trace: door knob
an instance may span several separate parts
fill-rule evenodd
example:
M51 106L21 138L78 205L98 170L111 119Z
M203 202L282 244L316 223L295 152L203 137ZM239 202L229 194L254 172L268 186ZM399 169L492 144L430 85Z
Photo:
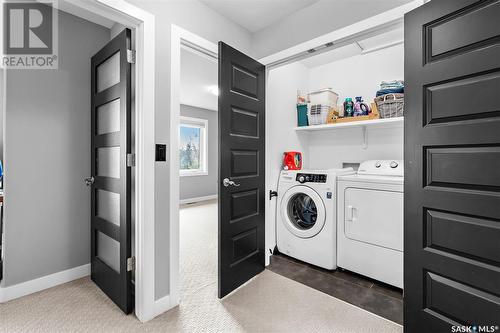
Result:
M233 181L228 178L225 178L223 181L223 185L226 187L233 186L237 187L241 185L239 184L237 184Z
M89 177L88 177L84 179L84 181L87 187L88 186L92 186L95 180L93 176Z

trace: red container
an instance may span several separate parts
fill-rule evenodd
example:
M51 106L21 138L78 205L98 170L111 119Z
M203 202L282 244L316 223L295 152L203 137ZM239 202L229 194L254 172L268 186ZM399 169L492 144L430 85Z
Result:
M284 153L283 162L283 169L286 170L301 170L302 166L302 154L299 152L291 151L293 152L286 152Z

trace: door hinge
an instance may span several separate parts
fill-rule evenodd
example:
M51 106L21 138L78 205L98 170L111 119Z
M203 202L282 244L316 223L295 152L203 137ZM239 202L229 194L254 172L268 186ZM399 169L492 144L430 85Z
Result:
M135 64L136 60L136 51L134 50L127 50L127 62L133 64Z
M135 155L134 153L131 153L127 154L127 167L134 167L136 163L135 162Z
M127 271L135 271L135 265L136 259L135 261L135 256L128 258L127 261Z

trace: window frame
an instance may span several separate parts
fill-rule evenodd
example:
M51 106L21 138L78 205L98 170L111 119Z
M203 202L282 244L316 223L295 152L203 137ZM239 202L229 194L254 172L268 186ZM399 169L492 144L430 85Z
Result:
M196 169L181 169L181 166L179 162L179 174L181 177L192 176L203 176L208 175L208 120L206 119L192 117L180 116L179 129L178 127L179 137L179 144L178 151L180 148L181 136L181 127L185 127L200 128L200 168Z

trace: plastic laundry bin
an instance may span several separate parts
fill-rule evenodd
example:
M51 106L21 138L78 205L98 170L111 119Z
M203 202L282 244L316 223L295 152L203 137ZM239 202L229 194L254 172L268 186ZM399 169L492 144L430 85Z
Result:
M310 104L315 105L321 105L336 106L337 104L338 98L338 94L334 92L331 88L325 88L327 89L323 89L311 92L308 94Z

